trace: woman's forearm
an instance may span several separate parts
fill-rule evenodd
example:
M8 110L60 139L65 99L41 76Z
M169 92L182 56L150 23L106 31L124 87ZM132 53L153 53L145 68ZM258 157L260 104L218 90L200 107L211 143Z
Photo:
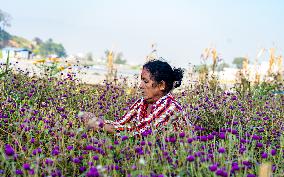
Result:
M115 128L112 124L106 123L105 125L104 123L103 130L109 133L114 134L116 133L116 129Z

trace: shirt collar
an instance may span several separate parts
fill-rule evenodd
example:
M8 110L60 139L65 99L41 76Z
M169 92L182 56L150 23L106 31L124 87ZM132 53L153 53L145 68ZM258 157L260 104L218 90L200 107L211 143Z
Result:
M168 93L164 96L160 98L155 102L154 101L153 105L161 104L160 103L169 98L172 99L174 99L173 95L169 92L170 93ZM143 97L142 98L141 100L143 104L147 104Z

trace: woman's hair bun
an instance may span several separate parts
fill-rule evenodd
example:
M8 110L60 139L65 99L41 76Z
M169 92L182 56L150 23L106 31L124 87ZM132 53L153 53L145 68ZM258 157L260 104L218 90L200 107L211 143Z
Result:
M181 82L183 78L184 70L180 68L174 68L173 71L173 75L174 85L173 83L174 88L176 88L180 86L181 84Z

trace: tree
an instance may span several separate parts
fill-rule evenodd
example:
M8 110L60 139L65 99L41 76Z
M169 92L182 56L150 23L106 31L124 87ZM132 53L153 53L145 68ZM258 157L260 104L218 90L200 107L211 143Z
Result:
M119 64L126 64L127 60L126 62L126 59L123 59L123 54L124 53L120 52L116 55L114 63Z
M40 45L44 42L38 37L36 37L32 40L34 41L36 45Z
M41 56L46 56L55 54L56 55L59 57L65 57L66 55L65 49L64 48L62 44L54 43L52 39L48 39L48 40L40 45L38 51Z
M4 27L8 27L10 26L10 22L11 18L10 15L0 9L0 48L4 47L6 41L8 41L12 36L4 30L6 28Z
M229 64L228 64L224 62L223 62L219 64L218 63L217 70L218 71L223 71L224 69L225 68L230 67Z
M11 26L10 22L11 18L11 16L7 13L3 11L0 9L0 29L1 31L4 30L5 27L7 27Z
M89 51L86 55L86 60L91 61L93 61L93 54L90 52Z
M240 69L243 67L243 61L247 58L243 57L237 57L236 59L235 57L232 63L235 65L236 65L237 68Z

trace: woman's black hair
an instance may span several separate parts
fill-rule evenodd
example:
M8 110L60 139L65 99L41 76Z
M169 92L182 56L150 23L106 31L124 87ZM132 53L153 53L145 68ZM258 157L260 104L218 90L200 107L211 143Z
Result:
M148 61L148 62L143 65L143 69L145 69L149 71L151 75L152 80L157 81L155 82L159 83L162 81L164 81L166 86L165 91L167 93L174 88L180 87L183 76L184 71L180 68L173 68L165 61L155 59L155 60Z

